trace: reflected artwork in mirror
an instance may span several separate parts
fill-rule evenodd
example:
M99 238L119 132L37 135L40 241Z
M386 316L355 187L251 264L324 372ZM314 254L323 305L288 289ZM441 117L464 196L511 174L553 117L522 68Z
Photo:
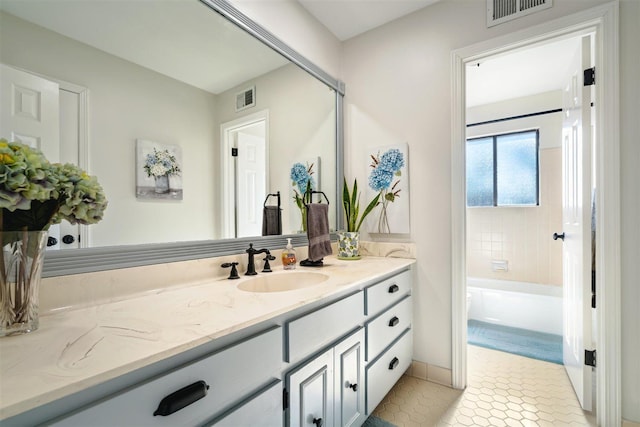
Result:
M283 234L296 234L299 214L291 194L290 165L311 158L321 158L321 186L334 205L341 154L340 84L222 0L134 1L83 0L74 2L59 0L46 1L3 0L0 6L0 63L54 85L52 104L59 121L48 130L57 143L42 150L51 160L78 164L100 179L110 204L102 223L81 230L66 224L50 233L80 236L71 247L78 263L77 255L88 256L97 267L71 268L75 262L60 252L46 257L61 265L47 275L122 267L109 258L145 254L139 265L174 260L161 255L168 247L179 253L199 247L211 254L234 252L228 239L261 237L263 200L267 194L281 192ZM181 150L180 197L138 197L136 141L151 141L159 147L174 146ZM18 132L2 122L0 132L8 139L18 139L29 131ZM338 209L330 211L331 229L338 228ZM185 254L181 259L203 257Z

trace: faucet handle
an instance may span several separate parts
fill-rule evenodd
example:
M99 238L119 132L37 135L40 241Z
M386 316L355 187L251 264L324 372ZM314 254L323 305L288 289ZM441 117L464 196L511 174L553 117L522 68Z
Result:
M231 267L230 275L229 275L228 279L230 280L234 279L238 279L240 278L238 274L237 268L238 262L233 262L229 263L223 263L220 267L227 268Z
M276 257L267 252L265 257L263 260L265 261L263 270L261 271L266 273L268 272L272 272L269 262L270 261L272 261L276 259Z

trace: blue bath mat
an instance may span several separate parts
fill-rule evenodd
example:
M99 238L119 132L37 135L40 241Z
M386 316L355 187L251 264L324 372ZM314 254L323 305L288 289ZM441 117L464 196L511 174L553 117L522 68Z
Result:
M396 427L395 425L375 416L370 416L370 417L366 419L364 423L363 422L362 427Z
M563 364L562 345L562 337L558 335L533 331L499 325L468 319L468 343L482 347L493 349L558 364Z

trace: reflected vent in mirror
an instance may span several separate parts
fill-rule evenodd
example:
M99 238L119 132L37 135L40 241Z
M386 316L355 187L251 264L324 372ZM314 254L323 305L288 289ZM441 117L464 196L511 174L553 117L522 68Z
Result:
M491 27L532 13L552 7L553 0L487 0L487 27Z
M255 106L255 85L242 91L236 94L236 111L240 111Z

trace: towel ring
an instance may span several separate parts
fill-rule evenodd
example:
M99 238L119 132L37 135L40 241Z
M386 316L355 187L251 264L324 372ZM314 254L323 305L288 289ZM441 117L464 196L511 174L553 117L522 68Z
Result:
M321 191L311 191L310 194L321 194L324 198L326 201L328 206L330 204L329 200L325 193ZM306 205L308 205L307 203Z
M280 208L281 204L280 193L278 190L277 193L267 194L263 204L263 207L266 207L267 202L270 197L277 197L277 207Z

